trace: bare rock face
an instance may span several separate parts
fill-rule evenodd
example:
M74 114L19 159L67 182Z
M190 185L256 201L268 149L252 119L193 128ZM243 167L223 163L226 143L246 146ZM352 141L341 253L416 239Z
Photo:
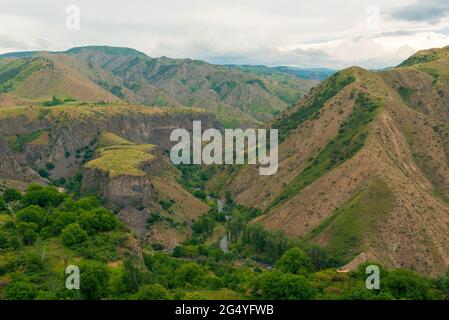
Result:
M94 113L86 116L82 114L70 116L63 112L50 116L45 119L29 118L23 114L15 116L0 118L0 136L19 136L28 135L40 131L48 132L48 143L36 145L30 144L25 144L22 151L12 154L21 167L27 166L33 168L43 167L49 161L56 165L57 178L70 176L80 167L84 153L86 149L95 149L95 140L101 132L111 132L136 144L155 144L162 150L166 150L173 144L169 139L171 131L176 128L192 129L192 121L201 120L205 128L220 128L220 124L212 113L185 110L157 112L153 114L142 111L142 107L136 106L135 110L129 106L118 112L119 107L115 107L115 113L107 114L107 106L103 110L99 107L98 115ZM4 140L0 146L3 155L9 150ZM76 113L77 106L71 112ZM36 108L37 112L43 111Z
M84 195L96 195L106 200L106 204L141 238L147 236L147 221L151 210L161 211L161 207L159 203L160 197L167 198L176 197L173 193L182 194L182 199L173 210L177 212L175 219L180 225L207 211L207 207L176 183L177 171L169 161L164 152L171 147L170 134L173 129L180 128L191 130L193 121L200 120L205 128L221 128L213 114L196 109L194 110L186 108L166 109L129 105L77 105L57 108L30 107L21 114L13 114L0 117L0 178L12 179L45 184L46 180L39 176L38 169L46 168L48 163L53 163L54 169L48 169L52 180L63 178L69 179L81 170L83 176L81 190ZM100 143L101 133L111 133L134 145L155 145L151 155L154 159L131 164L129 170L137 166L140 172L136 174L125 170L111 173L109 166L89 167L86 164L100 156L100 148L105 147ZM170 236L180 232L175 228L167 227L158 233L175 244L185 238ZM5 136L24 143L14 151L9 149ZM189 232L183 229L184 235Z
M107 201L109 207L118 212L118 217L131 228L138 238L143 238L147 231L146 227L149 214L144 208L151 205L154 191L149 176L136 176L126 175L115 177L111 177L109 173L98 169L84 168L83 170L82 193L90 194L94 194L103 198Z
M132 206L127 205L118 213L118 217L130 227L134 232L138 238L142 238L146 235L147 229L146 227L148 218L149 218L149 213L146 211L137 209Z
M147 176L136 176L126 175L114 177L111 177L108 172L97 169L85 168L83 171L83 180L81 193L94 194L104 197L111 206L119 208L127 206L131 206L139 208L148 206L151 204L153 191L152 190L150 178Z
M28 182L37 182L42 184L46 184L46 180L42 178L30 167L26 165L21 165L14 156L10 153L8 148L4 140L0 136L0 177L8 179L21 180Z

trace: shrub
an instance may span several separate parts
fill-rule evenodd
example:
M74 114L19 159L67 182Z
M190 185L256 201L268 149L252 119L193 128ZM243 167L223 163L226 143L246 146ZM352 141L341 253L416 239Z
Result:
M78 220L81 227L86 230L88 234L92 235L98 232L114 230L118 226L119 222L113 213L105 209L100 208L89 211L85 211L81 213Z
M305 277L300 275L286 274L275 270L270 272L265 272L259 275L253 283L252 288L254 296L263 299L276 300L274 299L285 300L308 300L314 297L314 291L307 281Z
M46 165L46 169L48 170L52 170L56 167L55 166L53 163L49 162L47 162Z
M77 202L76 200L76 205L85 210L91 210L99 207L100 205L99 199L93 196L89 196L91 197L86 197L80 198Z
M7 209L6 208L5 203L3 199L4 198L0 196L0 211L3 210Z
M48 169L43 168L39 168L37 171L37 172L40 176L44 178L48 178L50 175L50 173L46 170Z
M93 211L94 215L94 224L93 226L96 230L101 232L114 230L117 226L119 222L116 216L110 211L106 209L105 209L100 208Z
M11 300L31 300L35 298L37 296L38 292L36 285L26 281L12 281L6 288L6 299Z
M212 217L208 215L204 215L197 220L192 224L192 229L195 234L200 235L206 235L208 236L212 234L215 225L215 221Z
M147 224L150 225L151 225L157 222L165 220L164 219L164 217L159 213L152 213L147 220Z
M22 238L22 242L26 245L30 245L34 243L37 239L38 235L37 231L39 227L36 223L30 222L21 222L17 224L17 229L18 233Z
M160 202L159 203L164 210L168 210L173 205L173 201L172 200L162 199L158 201Z
M58 192L55 188L51 187L45 187L35 184L31 184L28 189L27 192L22 199L22 203L27 206L30 205L37 205L41 207L56 207L62 203L67 196Z
M42 103L42 106L49 107L59 105L63 103L63 101L59 99L55 96L54 97L53 95L52 100L46 101Z
M96 300L100 299L105 296L108 282L110 276L106 266L98 262L84 262L80 267L80 289L82 296L86 299L92 300Z
M175 281L178 286L183 286L187 285L196 286L200 285L203 281L206 274L204 269L196 263L190 262L184 264L178 269L176 270L175 275Z
M294 247L285 252L281 257L276 264L276 268L283 272L287 273L298 274L307 274L312 268L310 260L308 256L298 247Z
M173 257L179 258L180 257L185 257L187 254L186 250L184 246L176 246L173 250Z
M88 237L88 236L86 231L82 229L78 223L73 223L65 227L62 231L61 236L63 243L69 247L74 247L86 241Z
M400 299L425 300L431 298L430 293L430 289L431 287L429 282L427 279L412 271L406 270L394 270L389 272L385 280L383 281L382 286L388 292L392 294L395 298Z
M14 201L20 200L22 197L21 193L16 189L12 188L6 188L3 194L3 198L6 203L8 203Z
M135 296L137 300L166 300L171 298L170 292L160 284L155 284L153 285L148 285L142 286Z
M207 196L206 192L205 192L201 190L197 190L193 192L193 195L198 198L204 200L208 197Z
M5 249L9 247L9 241L6 233L5 233L1 231L0 232L0 249Z
M30 222L35 223L38 227L39 229L43 227L45 223L46 217L46 212L40 207L35 205L31 205L17 212L16 217L18 222Z

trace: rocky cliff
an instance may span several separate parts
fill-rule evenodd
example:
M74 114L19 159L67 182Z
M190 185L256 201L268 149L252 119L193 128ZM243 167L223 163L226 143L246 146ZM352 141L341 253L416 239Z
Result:
M163 151L170 149L169 135L172 129L181 127L191 130L193 120L200 120L205 127L220 127L214 115L200 109L172 108L163 109L159 108L125 104L74 104L55 107L13 107L0 109L0 174L2 178L46 183L47 179L55 180L68 179L81 172L82 176L81 193L86 194L94 194L103 198L134 230L140 236L146 235L146 221L152 212L159 212L163 215L170 214L158 203L179 195L171 195L165 189L169 186L174 187L183 198L170 213L176 212L175 217L170 217L171 227L166 232L173 232L173 226L178 225L184 235L178 239L182 241L190 232L187 226L191 224L193 218L207 211L207 206L176 183L178 173ZM187 200L188 208L181 204ZM170 240L171 247L177 243ZM158 184L154 186L155 178Z

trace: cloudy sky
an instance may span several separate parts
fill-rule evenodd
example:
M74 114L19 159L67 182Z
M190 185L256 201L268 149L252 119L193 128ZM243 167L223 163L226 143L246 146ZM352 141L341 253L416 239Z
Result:
M125 1L107 0L32 0L0 0L0 53L29 50L63 50L76 46L98 44L133 47L153 57L163 56L201 59L215 63L282 65L341 68L352 65L359 65L369 68L381 68L397 64L417 50L449 45L449 0L232 0L131 0ZM77 26L76 8L79 8L79 30Z

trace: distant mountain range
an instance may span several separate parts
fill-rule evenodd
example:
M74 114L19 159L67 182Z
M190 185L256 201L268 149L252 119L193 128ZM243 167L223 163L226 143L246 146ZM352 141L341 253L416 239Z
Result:
M313 80L317 80L321 81L324 80L337 71L332 69L324 68L304 68L284 66L269 67L262 65L227 65L233 68L255 73L255 74L266 75L270 76L277 73L284 73L293 75L301 79Z
M112 101L125 101L148 105L201 107L214 112L223 123L228 126L250 125L265 121L295 102L298 98L321 80L332 74L331 70L315 69L311 70L282 67L273 68L258 66L225 66L209 64L203 61L187 59L152 58L134 49L103 46L91 46L75 48L62 52L19 52L0 55L0 105L13 105L28 104L34 101L42 102L52 99L53 95L60 99L74 99L85 102Z

